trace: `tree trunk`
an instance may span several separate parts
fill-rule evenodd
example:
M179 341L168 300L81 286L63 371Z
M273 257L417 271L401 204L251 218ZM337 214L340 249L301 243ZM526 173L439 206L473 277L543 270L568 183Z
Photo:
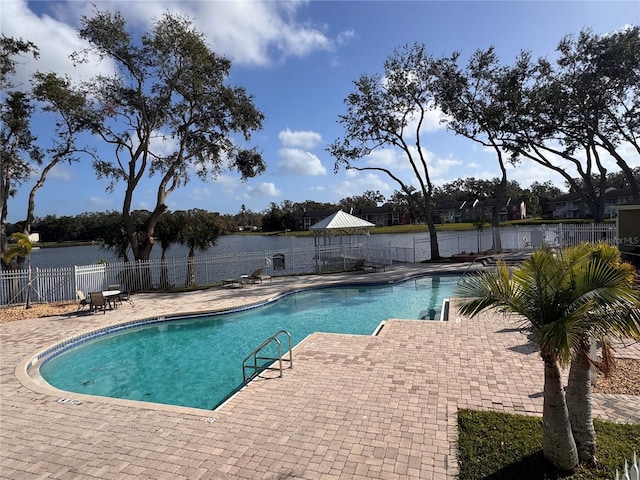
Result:
M439 248L437 236L437 232L435 226L435 224L431 215L428 216L427 222L430 238L430 252L431 260L437 260L441 258L439 252Z
M496 252L500 252L502 251L500 231L500 213L501 207L500 205L496 205L493 210L492 217L492 251Z
M166 258L166 249L162 249L161 260L160 284L161 288L165 289L169 287L169 279L168 268Z
M437 233L430 205L431 197L427 196L424 202L423 209L425 216L426 221L429 232L430 240L430 252L431 260L438 260L441 258L439 252L439 247L437 237Z
M153 237L147 237L138 243L138 255L140 257L135 260L148 261L150 257L154 242Z
M591 366L588 358L589 346L588 342L583 342L579 351L572 360L570 368L566 393L566 400L569 413L572 432L574 437L580 462L585 463L592 466L596 464L595 452L596 446L596 440L592 417L592 403Z
M573 471L578 464L578 457L576 445L571 430L571 426L565 397L561 382L560 369L555 361L543 358L545 367L544 374L543 432L542 442L544 457L556 468L562 471Z
M492 213L492 235L493 243L492 247L494 252L501 252L502 250L500 231L500 212L505 201L507 185L507 173L500 149L496 147L497 156L502 175L501 179L494 192L494 198L495 204Z
M618 160L618 164L622 170L628 183L631 190L632 198L636 201L640 200L640 189L636 180L632 169L628 165L628 164L620 159L616 159Z
M188 263L187 274L186 285L187 287L191 286L195 284L195 252L192 246L189 251L188 258Z

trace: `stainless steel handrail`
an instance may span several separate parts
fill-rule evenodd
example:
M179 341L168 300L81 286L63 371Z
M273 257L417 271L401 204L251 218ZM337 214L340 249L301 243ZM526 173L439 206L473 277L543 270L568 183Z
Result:
M289 332L285 330L280 330L264 341L243 359L242 365L243 369L243 381L245 386L254 378L260 374L263 370L280 370L279 378L283 376L283 361L289 362L289 368L293 368L292 347L292 338ZM277 344L278 352L278 357L262 357L258 356L259 352L274 341ZM289 355L289 359L283 358L281 341L276 337L284 333L288 337ZM258 365L258 360L265 360L278 361L278 367L272 367L272 363L265 365ZM253 363L251 366L245 363L253 357ZM247 377L247 369L254 371Z

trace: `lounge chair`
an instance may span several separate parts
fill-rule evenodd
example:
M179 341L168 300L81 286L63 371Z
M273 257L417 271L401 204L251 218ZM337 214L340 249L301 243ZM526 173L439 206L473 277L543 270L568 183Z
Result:
M132 298L131 293L129 290L128 292L124 292L119 295L119 299L120 303L124 302L124 301L128 302L131 306L132 308L136 306Z
M354 265L354 270L361 271L368 273L376 272L377 271L377 267L373 265L367 265L366 263L366 259L364 258L359 258L361 259L357 259Z
M253 283L257 283L257 282L261 283L265 280L267 280L271 281L271 277L270 275L262 274L262 272L263 268L257 268L252 274L247 277L247 279Z
M77 311L79 311L85 307L85 306L89 306L89 310L90 308L90 300L86 298L85 293L81 290L76 290L76 297L78 302L78 306Z
M102 292L89 292L90 302L90 307L89 311L94 312L100 309L103 311L103 314L106 313L107 301Z

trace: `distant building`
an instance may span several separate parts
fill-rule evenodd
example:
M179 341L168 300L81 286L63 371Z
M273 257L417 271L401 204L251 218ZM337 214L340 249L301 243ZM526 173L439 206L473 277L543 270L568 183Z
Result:
M583 200L581 195L577 193L569 193L547 201L547 208L553 219L581 219L593 217L591 210ZM604 217L606 219L616 218L617 213L617 206L629 204L633 200L630 188L618 189L611 187L606 190L605 194Z
M461 201L450 201L437 204L431 211L440 223L460 223L478 221L490 221L492 217L495 204L495 200L491 199L482 201L477 199L472 199ZM521 199L516 199L508 198L500 208L500 221L519 220L526 218L527 214L526 203Z
M467 201L448 201L446 202L442 202L436 205L432 210L432 214L436 223L462 223L464 208Z
M410 219L408 215L402 215L395 207L388 205L384 205L379 207L364 207L352 210L352 215L356 216L362 219L372 223L378 226L387 226L408 224L410 223Z
M311 226L338 211L338 209L332 209L330 210L304 210L297 213L295 218L296 224L296 230L301 231L308 230Z
M390 205L384 205L379 207L365 207L353 209L350 214L378 226L404 225L410 223L409 215L402 214L394 207ZM301 211L296 214L296 230L302 231L307 230L313 225L338 211L338 209L333 209L329 210L317 210Z

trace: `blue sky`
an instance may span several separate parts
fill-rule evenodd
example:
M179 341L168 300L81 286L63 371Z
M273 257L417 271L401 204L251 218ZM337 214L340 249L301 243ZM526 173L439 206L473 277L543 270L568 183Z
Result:
M133 28L142 31L165 11L182 12L191 18L215 51L231 58L233 65L230 83L244 86L266 118L263 129L255 133L251 143L261 151L268 165L266 173L242 184L237 173L226 171L220 177L203 182L195 178L187 185L168 196L170 210L200 208L223 213L238 213L242 204L254 211L266 210L272 202L314 200L332 202L370 190L379 190L387 199L398 186L383 175L341 170L334 175L334 159L325 151L327 145L344 134L337 117L346 111L342 100L353 90L353 82L362 74L381 73L384 61L397 47L418 42L426 44L429 53L437 58L460 50L464 59L476 50L494 46L503 63L510 63L521 49L552 58L558 41L566 34L576 34L585 27L601 34L640 23L640 1L468 1L339 1L286 2L282 1L96 1L99 9L120 10ZM85 45L76 37L81 15L92 15L90 2L0 0L1 33L34 41L40 48L41 56L37 63L25 58L19 68L18 80L27 78L29 70L54 71L80 79L110 69L108 64L95 62L75 70L67 55ZM79 163L59 165L51 173L36 199L36 216L63 215L122 209L122 188L106 193L107 181L97 179L89 159L83 158ZM474 143L446 131L435 116L422 137L434 183L440 185L461 177L492 178L499 174L494 155L478 148ZM509 177L524 186L549 180L564 188L562 178L527 161L509 170ZM133 208L154 208L158 178L148 179L135 194ZM9 202L9 223L25 219L27 194L33 183L26 183ZM380 156L361 160L362 165L384 160L404 179L412 178L406 162L392 151ZM41 139L47 139L48 125L38 125ZM101 155L112 156L111 150L97 142Z

